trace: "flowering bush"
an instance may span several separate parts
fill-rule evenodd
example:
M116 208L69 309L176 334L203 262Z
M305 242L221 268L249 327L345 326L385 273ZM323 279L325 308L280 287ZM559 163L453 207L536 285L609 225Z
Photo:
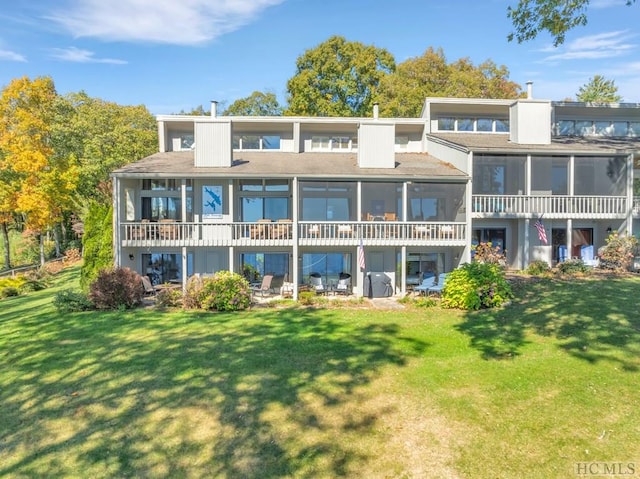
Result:
M223 311L234 311L246 309L251 306L251 290L248 281L241 275L227 271L219 271L212 277L202 279L202 289L200 295L201 301L201 307L205 309Z
M442 293L442 306L448 308L456 308L470 310L500 306L512 298L513 294L510 286L506 280L503 268L495 263L487 263L474 262L465 264L448 274Z
M584 273L587 273L589 270L582 259L571 259L562 262L557 265L557 269L561 274L572 275Z
M606 245L600 254L600 264L602 268L614 270L625 271L629 269L632 263L634 255L637 253L638 245L638 241L636 237L632 236L622 236L615 232L606 239Z
M506 265L506 250L502 252L500 246L492 246L491 242L483 242L471 247L474 253L473 257L473 261L481 263L490 263L502 265Z
M550 268L549 264L545 261L541 260L535 260L530 263L526 269L526 273L533 276L541 276L546 274L550 272Z

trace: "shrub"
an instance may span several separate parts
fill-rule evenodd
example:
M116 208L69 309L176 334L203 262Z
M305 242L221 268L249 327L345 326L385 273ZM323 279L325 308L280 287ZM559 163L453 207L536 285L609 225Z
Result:
M602 268L621 271L625 271L630 269L635 254L638 248L638 241L636 237L632 236L622 236L615 232L610 235L606 240L606 245L600 254L600 265Z
M113 255L112 234L113 230L112 223L113 214L111 206L93 202L89 207L88 212L84 221L84 233L82 238L83 244L83 263L81 268L80 283L83 290L86 290L89 286L97 277L100 271L113 265Z
M429 308L434 307L438 305L438 301L432 297L429 297L421 296L417 298L416 298L414 303L416 307L425 308Z
M80 291L64 290L56 294L53 301L54 306L58 312L63 313L77 312L90 310L95 307L86 294Z
M572 259L559 263L557 266L559 272L563 274L570 275L582 274L588 272L588 267L584 263L582 259Z
M549 264L545 261L541 260L535 260L528 265L525 272L530 275L537 276L545 275L551 271Z
M251 290L248 281L242 276L236 273L225 271L219 271L212 277L203 279L202 295L202 308L210 310L227 311L234 311L246 309L251 306Z
M474 252L473 261L481 263L489 263L502 265L506 265L506 250L502 253L499 246L493 247L491 242L483 242L471 247Z
M0 289L0 298L14 297L19 295L19 289L15 287L9 286L7 286Z
M97 309L127 309L132 308L141 304L144 291L141 278L137 273L127 268L120 267L112 269L104 269L99 272L97 277L90 285L89 299L93 302Z
M300 304L308 306L314 304L317 293L314 291L303 291L298 293L298 300Z
M446 282L442 292L442 306L448 308L458 308L468 310L474 310L499 306L503 304L513 297L512 289L505 278L504 270L498 264L473 262L465 264L448 274Z
M202 302L203 280L200 276L193 276L188 279L185 292L183 296L183 307L190 309L200 309L202 306Z
M156 294L156 305L160 307L178 307L182 306L183 300L183 295L181 289L163 289Z
M22 291L35 291L42 290L49 286L51 278L51 274L48 268L44 267L39 268L27 271L24 275L24 283L22 287Z

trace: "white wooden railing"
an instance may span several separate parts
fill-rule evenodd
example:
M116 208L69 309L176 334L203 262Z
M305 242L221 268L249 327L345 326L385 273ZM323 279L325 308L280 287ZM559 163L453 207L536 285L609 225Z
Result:
M534 216L544 214L547 218L572 217L612 217L623 216L627 214L627 198L623 196L579 196L557 195L472 195L472 212L474 217L493 216Z
M362 222L317 222L300 222L295 231L293 222L243 222L223 223L133 222L121 224L121 241L124 246L230 246L257 245L292 245L295 237L300 245L334 245L347 244L358 245L361 238L367 244L407 244L418 243L447 244L465 244L465 223L455 222L404 222L392 221Z

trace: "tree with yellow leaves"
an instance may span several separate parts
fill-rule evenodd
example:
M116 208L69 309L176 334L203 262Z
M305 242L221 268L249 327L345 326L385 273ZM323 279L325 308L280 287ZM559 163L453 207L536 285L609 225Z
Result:
M40 261L45 263L43 235L57 223L61 221L63 211L70 207L78 172L73 157L56 154L52 146L52 130L58 104L58 98L53 81L50 77L41 77L31 80L27 77L12 80L8 86L4 88L0 97L0 176L10 179L10 183L0 193L0 206L15 208L14 212L23 215L25 227L40 234ZM6 250L10 246L5 242Z

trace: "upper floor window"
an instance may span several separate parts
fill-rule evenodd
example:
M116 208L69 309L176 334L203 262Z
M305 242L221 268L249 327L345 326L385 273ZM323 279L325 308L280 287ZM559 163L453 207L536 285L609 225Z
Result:
M355 137L335 135L337 136L312 136L311 141L311 149L314 150L347 151L357 148L357 140Z
M438 131L480 132L497 132L501 133L505 132L509 132L509 124L508 119L504 119L481 117L477 118L465 117L439 117L437 121Z
M237 150L280 150L281 137L278 135L234 135L233 142L233 148Z
M556 124L556 131L559 136L593 136L622 137L629 136L634 137L640 135L640 122L632 122L616 120L594 120L585 119L581 120L559 120Z
M395 139L395 149L403 151L407 150L408 146L409 140L408 136L396 136Z
M181 184L181 180L177 179L142 179L142 190L153 191L176 191L180 190ZM185 179L187 191L192 191L192 179Z

